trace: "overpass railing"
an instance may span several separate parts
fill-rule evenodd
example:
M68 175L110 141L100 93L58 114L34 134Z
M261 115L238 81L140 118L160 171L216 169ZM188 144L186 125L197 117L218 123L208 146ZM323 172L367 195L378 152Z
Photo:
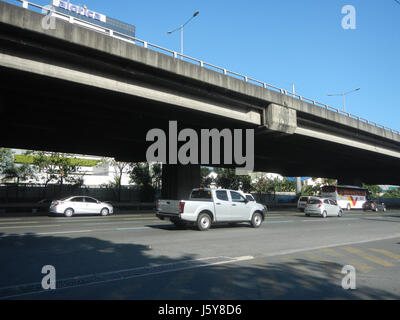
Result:
M258 80L209 63L180 53L137 38L126 34L115 31L109 28L92 23L86 20L80 19L58 11L54 10L51 5L43 6L23 0L14 0L21 3L24 8L29 9L30 6L41 10L43 14L48 14L51 12L64 17L68 19L70 23L79 23L79 26L85 27L84 25L92 27L94 31L100 32L105 34L136 45L140 44L142 47L163 53L169 54L178 60L179 56L183 60L196 64L202 67L217 71L225 75L240 79L246 82L254 84L267 89L273 90L280 93L297 99L301 101L305 101L319 107L341 114L350 118L354 119L399 135L400 135L400 131L392 129L361 117L338 109L304 96L293 93L289 91Z

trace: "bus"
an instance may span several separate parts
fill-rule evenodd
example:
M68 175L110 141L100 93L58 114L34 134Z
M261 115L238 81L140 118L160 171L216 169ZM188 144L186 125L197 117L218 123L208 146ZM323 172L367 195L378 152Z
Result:
M341 185L343 186L322 186L321 191L321 197L324 197L334 199L341 208L349 210L354 209L362 209L364 203L367 201L368 189L354 186L347 186Z

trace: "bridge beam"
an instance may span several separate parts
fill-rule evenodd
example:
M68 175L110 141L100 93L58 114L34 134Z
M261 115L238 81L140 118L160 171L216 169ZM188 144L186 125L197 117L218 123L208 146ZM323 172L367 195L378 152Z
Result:
M162 169L162 199L180 200L188 198L192 189L200 187L201 176L200 173L200 165L169 165L163 164Z
M270 130L281 132L288 134L294 134L296 130L297 126L297 114L296 110L283 106L277 104L271 103L266 107L264 114L264 125Z

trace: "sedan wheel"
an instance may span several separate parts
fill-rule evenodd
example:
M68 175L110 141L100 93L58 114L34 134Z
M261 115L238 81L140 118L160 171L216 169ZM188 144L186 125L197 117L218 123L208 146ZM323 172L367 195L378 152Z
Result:
M101 215L103 216L107 216L109 214L109 210L107 208L103 208L101 211Z
M340 209L338 213L338 217L342 217L342 213L343 213L341 209Z
M70 208L69 208L65 210L64 213L65 217L72 217L74 213L74 210Z

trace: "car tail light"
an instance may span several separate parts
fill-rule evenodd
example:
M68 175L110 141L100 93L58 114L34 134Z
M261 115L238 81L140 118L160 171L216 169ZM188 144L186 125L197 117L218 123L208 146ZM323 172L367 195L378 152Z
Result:
M322 201L320 201L318 207L319 209L321 207L322 203Z
M60 205L64 203L63 201L56 201L52 204L50 205L54 207L55 206L56 206Z
M179 202L179 212L181 215L184 211L185 202Z

